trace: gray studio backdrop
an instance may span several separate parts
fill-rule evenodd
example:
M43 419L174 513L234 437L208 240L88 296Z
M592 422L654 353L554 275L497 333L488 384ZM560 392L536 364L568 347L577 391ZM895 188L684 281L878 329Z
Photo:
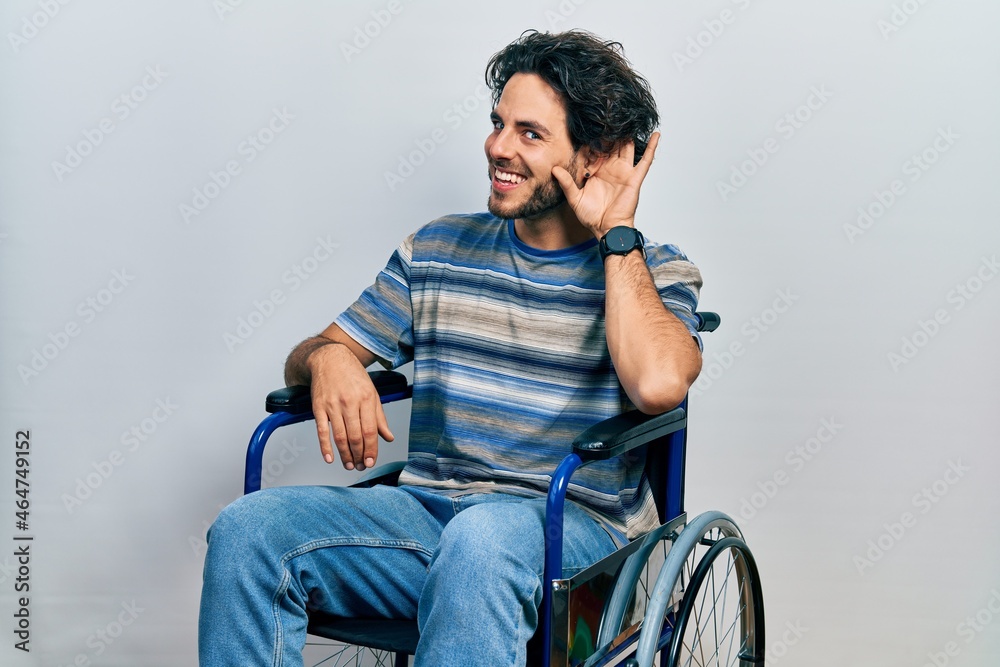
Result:
M483 210L488 188L482 151L490 105L481 77L487 58L526 29L586 28L619 41L658 95L664 137L644 189L637 224L648 236L680 245L704 272L703 308L722 313L723 327L706 338L705 369L693 393L688 482L688 511L720 509L738 518L760 563L766 599L769 665L994 665L1000 644L997 513L1000 281L997 185L1000 52L996 38L1000 5L984 0L733 1L646 3L597 0L485 3L390 1L353 2L7 0L0 10L0 214L2 441L0 499L0 663L7 665L191 665L196 661L196 620L207 527L221 507L240 495L243 448L293 344L323 328L367 285L405 234L442 213ZM266 462L266 483L343 482L352 475L321 462L311 427L280 431ZM406 412L393 411L394 431L405 439ZM403 457L400 444L387 444L382 459Z

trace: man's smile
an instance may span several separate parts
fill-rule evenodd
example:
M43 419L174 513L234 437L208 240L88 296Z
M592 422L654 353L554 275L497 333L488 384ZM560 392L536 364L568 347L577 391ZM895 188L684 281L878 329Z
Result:
M519 174L501 169L494 166L492 183L494 188L501 192L508 192L514 189L519 185L527 180L527 178Z

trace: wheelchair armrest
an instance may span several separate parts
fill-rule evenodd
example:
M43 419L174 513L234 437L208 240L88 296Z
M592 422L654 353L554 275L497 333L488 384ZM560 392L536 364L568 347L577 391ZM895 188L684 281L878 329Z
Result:
M695 312L695 315L698 320L697 330L701 332L713 332L721 325L721 318L717 313L706 311Z
M293 386L273 391L268 395L265 407L269 415L259 424L251 437L247 450L244 477L244 493L249 494L260 489L262 477L263 451L270 436L277 428L313 419L310 388L305 386ZM394 371L374 371L369 374L383 403L409 398L413 393L404 375Z
M293 414L300 414L311 411L311 391L309 386L303 385L297 385L282 388L271 392L266 396L265 408L268 413L285 412Z
M310 387L303 385L295 385L273 391L267 395L265 408L268 413L285 412L292 414L303 414L312 411ZM405 376L395 371L371 371L369 375L380 397L387 398L397 394L405 394L408 384Z
M636 411L627 412L600 422L589 428L577 437L573 443L573 451L584 461L602 460L617 456L665 435L679 430L686 425L686 415L683 408L678 407L668 412L653 416Z

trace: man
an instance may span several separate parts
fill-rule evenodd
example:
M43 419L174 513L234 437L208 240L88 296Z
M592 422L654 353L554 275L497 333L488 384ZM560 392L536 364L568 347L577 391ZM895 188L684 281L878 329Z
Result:
M365 368L377 361L388 367L415 362L409 459L398 488L350 489L319 487L270 489L244 497L224 510L210 532L200 624L202 665L300 665L308 608L341 616L417 618L421 633L415 665L521 665L536 625L542 588L544 494L550 474L580 431L627 408L657 414L678 405L700 370L701 358L693 314L701 281L698 271L676 248L647 242L633 229L639 191L658 143L656 110L645 80L632 71L617 45L578 31L554 35L529 32L497 54L487 67L487 81L494 92L493 127L485 145L490 180L489 213L441 217L406 239L370 288L326 330L296 347L286 362L286 383L310 385L321 451L328 464L337 456L347 469L364 470L377 462L379 438L394 439ZM656 514L639 456L625 456L585 467L573 477L564 532L564 571L571 575L613 551L623 541L655 526Z

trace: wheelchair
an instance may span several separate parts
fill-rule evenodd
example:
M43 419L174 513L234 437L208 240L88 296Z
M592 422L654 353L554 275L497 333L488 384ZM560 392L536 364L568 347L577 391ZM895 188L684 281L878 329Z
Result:
M751 667L764 664L765 643L762 589L755 560L734 520L720 512L708 511L689 521L683 506L687 411L687 399L676 409L653 417L634 410L600 422L579 435L551 478L546 507L544 590L538 630L529 647L529 664L547 667L592 667L616 664L630 667L671 666L724 666ZM563 511L571 474L581 466L642 447L646 447L646 474L655 495L661 525L573 577L563 579L561 566ZM419 638L416 621L392 619L346 619L310 612L308 634L328 640L333 653L318 665L407 665ZM299 386L276 390L267 396L266 410L270 413L254 431L246 455L244 494L260 490L263 450L270 435L279 427L313 419L309 387ZM392 371L370 372L383 404L411 397L412 390L403 374ZM395 482L406 462L396 462L370 469L353 487ZM699 331L714 331L721 322L717 314L698 312Z

